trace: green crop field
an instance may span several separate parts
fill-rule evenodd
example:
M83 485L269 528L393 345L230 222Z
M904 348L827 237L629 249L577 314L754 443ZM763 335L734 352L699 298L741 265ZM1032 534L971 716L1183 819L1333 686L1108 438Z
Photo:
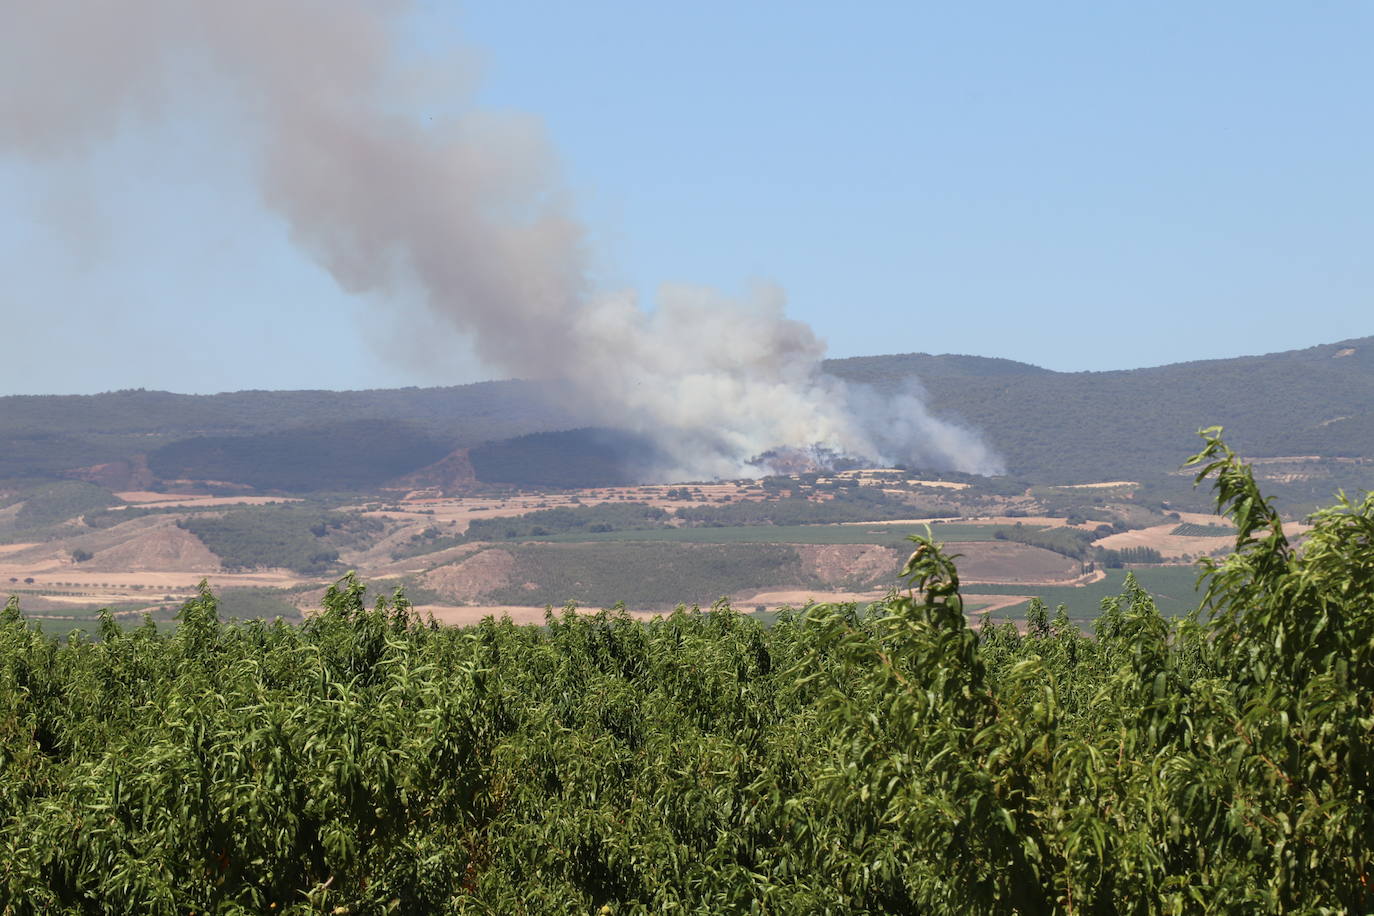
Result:
M1235 530L1233 526L1212 524L1202 525L1191 523L1181 523L1169 532L1174 536L1199 537L1211 537L1234 536Z
M657 541L683 543L722 544L762 543L826 545L849 544L874 544L886 546L901 546L910 534L925 532L925 526L881 524L823 525L768 526L764 525L728 527L672 528L553 535L530 539L553 542L578 542L601 541L640 542ZM940 542L979 541L993 540L996 531L1007 526L987 524L937 523L930 526L931 534Z
M971 585L966 588L971 595L1035 595L1052 608L1059 604L1066 604L1070 618L1079 621L1091 620L1098 616L1102 599L1122 594L1127 573L1133 574L1142 587L1152 595L1161 614L1165 616L1182 616L1196 607L1201 596L1195 589L1199 570L1192 565L1180 566L1152 566L1129 569L1110 569L1102 581L1079 587L1040 587L1020 585ZM996 615L1003 618L1018 618L1025 605L999 610Z
M773 587L824 587L805 572L796 549L784 544L674 546L660 543L627 543L619 545L575 544L563 546L528 544L502 548L516 559L510 585L488 593L489 600L499 604L560 606L571 600L588 607L607 607L620 600L633 609L671 608L680 603L708 605L717 598Z

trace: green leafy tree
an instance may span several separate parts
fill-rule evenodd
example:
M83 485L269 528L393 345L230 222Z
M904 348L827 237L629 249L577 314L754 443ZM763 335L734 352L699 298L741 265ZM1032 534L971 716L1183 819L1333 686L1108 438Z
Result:
M1191 617L1167 620L1133 576L1104 606L1089 638L1066 615L1034 603L1023 634L1012 623L968 625L956 563L929 534L916 537L898 589L877 606L829 605L780 612L770 627L719 602L640 622L619 606L593 614L550 610L540 628L489 618L472 629L443 628L421 618L400 592L375 597L349 573L302 624L225 621L221 604L202 582L170 631L100 617L98 638L46 636L10 599L0 619L0 913L722 913L1123 914L1230 913L1358 914L1371 912L1374 745L1374 498L1339 501L1317 515L1302 545L1292 543L1249 472L1212 429L1193 464L1235 526L1235 553L1202 564L1206 601Z

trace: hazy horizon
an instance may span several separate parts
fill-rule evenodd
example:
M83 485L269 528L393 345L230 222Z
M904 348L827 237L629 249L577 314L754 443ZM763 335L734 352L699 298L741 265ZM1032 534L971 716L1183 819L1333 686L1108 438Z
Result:
M0 390L0 397L82 397L131 391L144 391L193 396L208 396L268 391L319 391L342 393L375 390L398 390L455 387L467 385L498 384L509 382L534 381L515 377L484 378L466 382L390 385L367 387L323 387L267 388L256 386L230 389L197 391L141 386L75 391L15 392ZM1263 352L1239 352L1157 364L1088 370L1059 370L1019 360L1014 361L1059 373L1095 374L1160 368L1187 363L1219 361L1242 358L1265 356L1370 339L1373 335L1362 337L1333 340ZM953 357L987 359L1008 359L976 353L927 353L920 351L910 351L902 353L867 353L841 357L827 357L835 360L912 356Z

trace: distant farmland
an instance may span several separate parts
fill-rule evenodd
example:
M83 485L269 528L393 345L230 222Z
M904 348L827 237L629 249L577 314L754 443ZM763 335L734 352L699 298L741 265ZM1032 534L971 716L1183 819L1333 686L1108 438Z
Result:
M756 543L832 545L871 544L886 546L901 546L909 534L926 532L924 525L862 524L823 524L815 525L671 528L601 532L585 532L524 538L552 542L577 542L600 541L641 542L655 541L709 544L733 544ZM996 531L1006 525L938 523L929 526L936 539L946 542L994 540Z

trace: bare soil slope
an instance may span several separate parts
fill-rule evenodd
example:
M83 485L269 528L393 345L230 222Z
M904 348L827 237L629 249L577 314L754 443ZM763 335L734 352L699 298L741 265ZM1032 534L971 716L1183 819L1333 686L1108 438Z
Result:
M423 584L448 599L461 602L472 602L485 593L507 586L516 563L514 556L508 551L500 549L487 549L468 557L457 563L437 568L425 575L422 580Z
M99 552L82 567L89 571L103 570L114 572L137 571L218 572L222 569L220 559L193 534L174 525L166 525Z
M796 549L801 558L804 572L828 586L865 587L879 581L889 580L893 581L904 557L902 552L893 548L874 545L798 545Z

